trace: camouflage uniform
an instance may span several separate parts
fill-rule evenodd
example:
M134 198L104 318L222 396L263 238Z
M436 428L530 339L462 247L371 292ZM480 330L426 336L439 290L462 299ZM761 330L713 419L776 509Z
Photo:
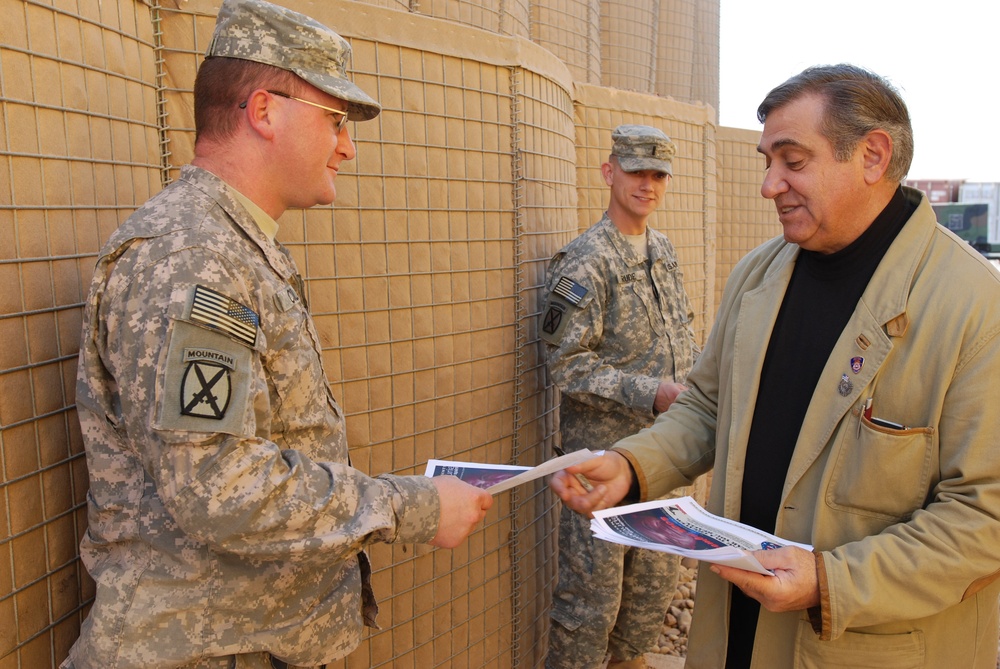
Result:
M78 371L77 405L90 475L88 530L81 544L81 557L97 584L94 604L63 667L75 669L175 668L200 669L315 667L345 656L359 643L363 623L373 625L377 608L370 587L370 566L362 547L376 541L428 542L436 535L441 501L430 478L390 476L368 477L350 466L342 411L333 397L323 369L320 341L305 304L303 283L287 250L273 240L276 224L263 210L208 171L187 165L177 180L132 215L112 236L99 257L86 308ZM380 106L346 77L349 44L335 32L302 14L259 0L225 0L206 56L251 60L287 70L320 89L347 102L349 117L361 121L378 115Z
M693 313L684 289L674 250L666 236L647 227L649 261L640 257L606 214L601 220L555 255L548 272L548 300L542 312L542 338L546 340L547 365L554 382L561 389L560 426L563 447L567 452L585 448L603 448L652 424L654 396L661 381L683 381L692 365L696 350L691 324ZM562 507L559 538L559 582L553 598L550 644L546 666L552 669L599 667L609 649L617 659L630 660L655 647L676 584L678 559L667 554L626 547L592 538L588 518Z
M96 601L65 666L86 669L177 667L204 657L270 652L293 665L318 666L347 654L359 643L363 615L373 624L376 607L366 580L370 571L362 547L376 541L428 542L435 536L440 505L430 478L389 476L370 478L349 466L343 415L330 389L322 367L320 341L307 310L300 277L287 250L264 235L230 188L209 172L187 165L178 180L139 209L112 236L100 256L87 305L78 374L77 403L90 472L89 529L82 543L82 558L97 584ZM249 655L239 666L256 666Z

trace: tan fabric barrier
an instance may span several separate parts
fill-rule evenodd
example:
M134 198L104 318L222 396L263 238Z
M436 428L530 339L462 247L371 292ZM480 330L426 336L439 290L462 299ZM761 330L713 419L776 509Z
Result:
M717 163L714 108L597 86L600 70L595 3L451 3L353 2L320 3L297 0L286 4L340 30L354 45L353 77L385 106L377 121L351 125L359 156L341 172L335 206L286 213L279 231L306 277L328 375L345 409L353 463L366 472L420 473L429 457L532 464L550 456L558 397L546 380L536 332L542 285L549 256L601 215L607 188L594 178L610 147L610 130L619 123L647 122L663 128L680 146L666 205L653 223L677 245L703 339L715 307L715 239L728 173ZM76 550L86 526L86 467L73 401L81 309L97 251L122 219L163 186L193 154L192 84L219 6L214 0L166 1L165 6L84 0L72 9L22 0L4 0L0 32L0 276L6 288L0 298L0 458L0 663L34 667L57 666L76 637L94 591ZM366 637L345 666L542 666L548 624L547 599L555 574L555 504L542 481L503 495L480 531L455 552L400 545L374 547L375 588L383 600L382 631ZM588 27L588 42L560 58L555 48L571 14ZM536 18L550 13L549 26L526 40L529 9Z

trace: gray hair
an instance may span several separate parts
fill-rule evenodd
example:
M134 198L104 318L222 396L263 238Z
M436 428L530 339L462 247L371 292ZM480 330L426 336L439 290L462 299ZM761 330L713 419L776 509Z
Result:
M854 65L841 64L810 67L770 91L758 107L757 118L763 124L769 113L804 95L817 94L826 99L825 112L820 131L832 143L837 161L846 161L851 157L861 140L870 132L877 129L883 130L892 138L893 150L885 177L897 183L902 182L908 172L914 152L912 126L907 108L898 91L883 77Z

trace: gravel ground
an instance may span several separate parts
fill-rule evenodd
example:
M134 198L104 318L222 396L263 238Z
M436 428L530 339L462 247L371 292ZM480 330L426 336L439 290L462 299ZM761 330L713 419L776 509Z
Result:
M676 657L685 657L687 650L687 637L692 617L696 587L697 562L685 557L681 562L678 583L678 587L667 613L662 632L658 640L658 647L655 653Z

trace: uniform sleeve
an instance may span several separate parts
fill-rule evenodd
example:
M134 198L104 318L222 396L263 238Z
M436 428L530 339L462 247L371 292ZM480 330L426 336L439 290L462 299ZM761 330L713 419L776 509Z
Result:
M555 259L549 272L549 292L542 313L544 334L547 322L551 323L555 308L559 310L560 326L549 336L544 335L547 366L553 380L563 393L582 403L604 411L619 411L623 407L653 418L653 403L660 380L649 375L627 373L609 364L600 352L610 288L607 279L608 271L576 259L563 257ZM553 290L560 280L569 281L586 292L576 305L566 300Z
M221 257L200 249L173 252L117 284L113 276L98 308L106 325L101 334L101 356L111 378L116 379L121 414L107 417L124 428L124 442L141 461L147 480L183 532L222 551L263 558L318 557L326 561L355 553L366 544L378 541L427 542L436 534L441 503L431 480L420 476L368 476L348 465L345 440L342 460L316 461L300 450L283 448L269 439L275 414L264 361L275 353L260 328L205 328L192 321L191 294L200 285L237 303L231 312L252 319L238 308L260 311L261 287ZM282 425L280 432L313 430L307 436L328 452L335 451L322 441L342 437L342 423L316 428L314 419L304 426Z

